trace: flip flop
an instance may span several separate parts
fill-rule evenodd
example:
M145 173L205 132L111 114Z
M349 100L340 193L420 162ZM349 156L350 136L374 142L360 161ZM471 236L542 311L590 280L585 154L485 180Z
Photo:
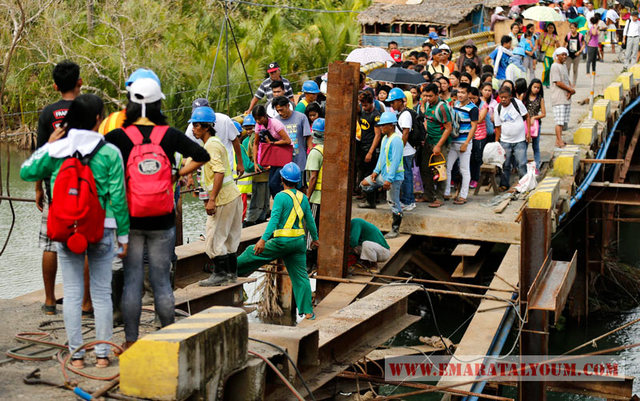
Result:
M70 363L73 368L78 369L82 369L85 367L84 360L83 358L79 358L75 359L76 358L72 359Z
M439 200L436 200L432 202L428 205L431 208L437 208L443 206L444 204L443 202Z
M56 305L49 305L43 304L41 308L42 312L46 315L56 315L57 312Z
M305 317L305 319L311 320L315 320L316 318L316 316L314 312L312 312L312 316L310 317Z
M96 368L106 368L110 366L110 361L108 357L96 357Z
M463 198L458 197L458 198L453 201L453 204L458 205L463 205L463 204L467 203L467 200Z

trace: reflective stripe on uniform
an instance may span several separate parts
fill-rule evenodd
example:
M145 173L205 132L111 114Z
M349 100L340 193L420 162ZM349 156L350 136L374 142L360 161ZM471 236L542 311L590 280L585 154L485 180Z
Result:
M321 191L322 189L323 166L324 165L321 165L319 172L318 170L318 175L314 189L314 190L318 190ZM323 145L316 145L315 147L310 150L313 151L314 149L318 150L323 156Z
M102 122L99 127L98 132L103 135L105 135L114 129L121 128L126 118L126 110L122 110L117 112L112 113L106 118Z
M385 153L387 172L388 174L392 173L388 171L391 164L389 157L390 150L390 146L391 142L394 137L398 137L402 140L401 136L399 134L395 133L387 140L386 145L386 147L384 151ZM405 171L404 170L403 164L404 163L400 162L396 171L396 173L400 173Z
M252 177L246 177L236 181L236 184L241 194L252 194ZM234 173L233 175L234 179L238 179L237 168L237 162L236 157L233 158L234 164L233 169ZM241 146L241 151L245 149Z
M302 210L301 205L304 195L298 190L295 195L291 190L284 190L283 192L291 197L293 204L291 211L283 228L275 230L273 234L274 237L292 237L305 236L304 228L293 229L294 222L299 221L299 226L302 227L303 217L304 219L304 213Z

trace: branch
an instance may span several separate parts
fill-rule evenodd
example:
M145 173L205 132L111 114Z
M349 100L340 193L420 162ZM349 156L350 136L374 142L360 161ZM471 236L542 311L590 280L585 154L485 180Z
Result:
M83 84L82 88L97 93L101 94L101 96L109 102L116 104L119 108L121 108L125 107L125 104L119 99L114 98L102 89L92 86Z
M12 57L23 32L26 21L26 17L21 0L15 0L20 12L20 22L17 28L15 23L16 21L12 12L10 14L14 23L14 31L12 37L12 43L7 53L4 61L2 77L0 81L0 117L2 124L2 132L6 134L6 121L4 113L4 106L3 101L5 88Z

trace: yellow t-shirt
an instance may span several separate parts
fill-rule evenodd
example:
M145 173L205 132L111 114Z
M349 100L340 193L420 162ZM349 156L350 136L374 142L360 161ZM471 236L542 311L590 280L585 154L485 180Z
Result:
M221 188L215 200L217 206L221 206L229 203L239 196L240 192L234 181L226 149L220 140L215 137L210 137L204 145L205 150L209 153L210 159L207 163L203 165L203 187L209 192L213 189L214 177L215 173L224 173L225 177Z

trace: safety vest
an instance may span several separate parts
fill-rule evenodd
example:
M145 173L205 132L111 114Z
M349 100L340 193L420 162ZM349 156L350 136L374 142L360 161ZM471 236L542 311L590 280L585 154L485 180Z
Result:
M402 138L399 134L395 133L390 137L388 138L385 144L385 148L384 150L386 162L387 173L391 173L389 171L390 165L391 167L391 162L389 158L390 149L390 145L394 137L398 137L402 142ZM400 173L405 171L404 170L403 164L404 163L400 162L398 168L397 167L396 173Z
M242 194L252 194L252 177L245 177L241 179L236 181L236 185ZM233 175L234 179L238 179L237 168L237 161L235 157L233 159L234 163L234 167L233 169L234 173ZM244 149L240 144L241 150L242 152Z
M318 173L318 175L316 183L314 189L315 190L321 191L322 189L322 184L323 168L323 164L322 164ZM312 152L315 148L316 149L323 155L323 145L316 145L315 147L311 149Z
M226 161L225 166L225 173L223 181L223 186L233 182L233 176L231 168L228 162L228 158L225 158ZM202 176L202 182L204 189L208 192L212 191L214 182L208 182L207 176L204 173ZM221 140L215 136L211 136L208 141L213 141L218 143L220 145L226 150Z
M282 192L290 196L292 200L293 206L283 228L275 230L273 234L274 237L295 237L304 236L305 232L303 228L298 228L298 229L293 228L294 224L298 221L298 226L303 227L303 223L304 213L301 206L301 203L304 197L302 192L298 191L294 194L292 190L287 189Z
M103 135L105 135L114 129L121 128L126 118L126 109L120 111L112 113L106 118L102 122L99 127L98 132Z

